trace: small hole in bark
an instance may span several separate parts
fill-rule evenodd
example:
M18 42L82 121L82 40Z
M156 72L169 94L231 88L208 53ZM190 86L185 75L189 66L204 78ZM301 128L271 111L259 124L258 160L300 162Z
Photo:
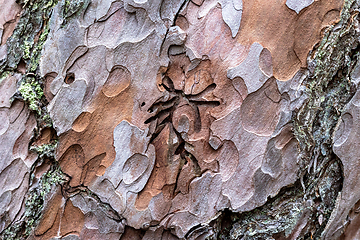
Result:
M75 78L75 77L74 73L68 73L65 78L64 82L68 84L70 84L74 82Z
M145 106L145 102L142 102L141 105L141 107Z

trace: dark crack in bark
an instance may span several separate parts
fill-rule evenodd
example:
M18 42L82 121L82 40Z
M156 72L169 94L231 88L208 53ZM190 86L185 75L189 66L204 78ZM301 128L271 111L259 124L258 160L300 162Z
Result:
M216 85L212 83L199 94L186 94L180 90L176 90L172 81L169 77L165 76L161 85L166 91L166 97L163 97L150 106L147 111L154 114L154 115L145 120L145 124L155 122L155 129L152 134L150 141L151 144L156 139L168 123L177 136L180 142L174 152L175 155L180 155L181 161L177 174L177 180L183 167L186 163L191 162L192 169L195 174L194 177L200 177L205 170L202 170L195 156L186 149L186 145L192 147L190 143L187 140L187 133L183 132L179 132L175 129L173 121L173 114L177 107L184 103L184 102L192 108L195 113L196 117L195 116L196 121L194 124L194 130L198 133L201 129L201 120L198 108L199 105L203 105L211 107L215 107L220 105L220 101L207 101L201 100L201 96L215 89ZM175 182L172 193L173 198L178 194L177 187L178 181Z

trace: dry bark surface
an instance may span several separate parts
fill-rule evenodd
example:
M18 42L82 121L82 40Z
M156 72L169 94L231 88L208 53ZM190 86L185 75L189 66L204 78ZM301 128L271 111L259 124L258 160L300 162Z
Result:
M360 142L360 94L358 88L360 80L360 33L359 18L360 0L57 0L0 0L0 239L164 239L360 239L360 163L358 150Z

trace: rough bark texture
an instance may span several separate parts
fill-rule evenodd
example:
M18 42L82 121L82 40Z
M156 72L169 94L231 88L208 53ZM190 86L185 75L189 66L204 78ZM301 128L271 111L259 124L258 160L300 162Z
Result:
M0 0L0 239L292 239L360 239L360 165L358 149L360 142L360 94L358 88L360 80L360 35L359 16L360 2L354 0L134 0Z

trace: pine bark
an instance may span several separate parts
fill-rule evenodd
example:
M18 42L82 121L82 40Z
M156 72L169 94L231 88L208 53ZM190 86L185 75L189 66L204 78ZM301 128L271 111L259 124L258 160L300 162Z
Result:
M360 2L356 0L301 1L297 0L276 1L260 0L58 0L0 0L0 239L273 239L359 239L360 171L357 149L360 143L358 88L360 77L359 12Z

